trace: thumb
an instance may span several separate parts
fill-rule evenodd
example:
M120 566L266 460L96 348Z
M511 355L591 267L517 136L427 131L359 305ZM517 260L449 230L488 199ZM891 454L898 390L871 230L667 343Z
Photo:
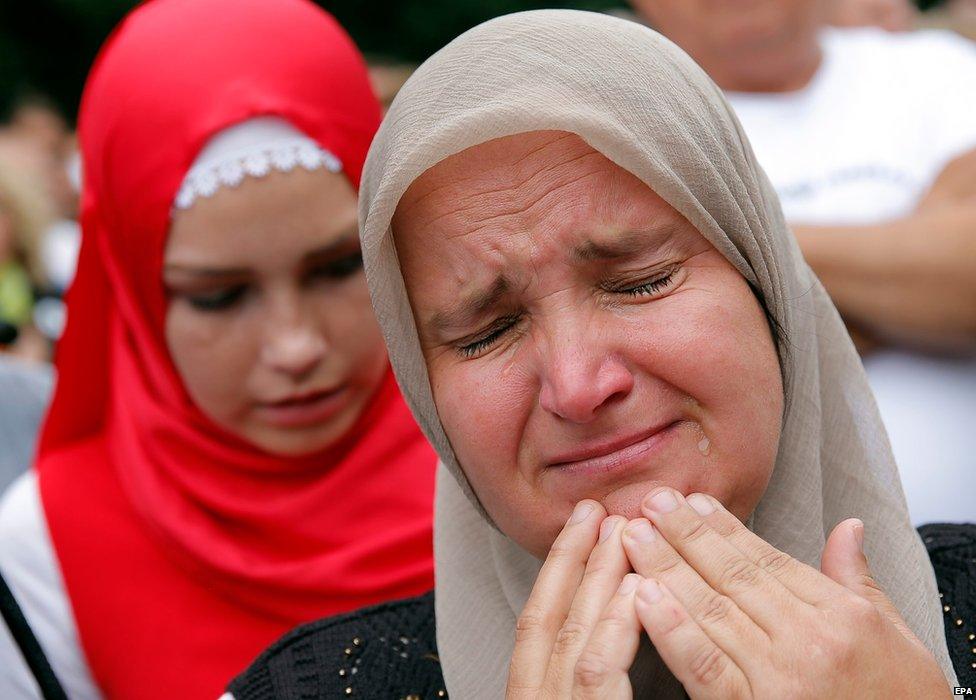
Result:
M828 537L822 554L821 565L822 573L854 593L870 602L905 636L914 642L919 642L893 604L875 580L870 570L863 550L864 534L864 523L855 517L841 522L833 530Z

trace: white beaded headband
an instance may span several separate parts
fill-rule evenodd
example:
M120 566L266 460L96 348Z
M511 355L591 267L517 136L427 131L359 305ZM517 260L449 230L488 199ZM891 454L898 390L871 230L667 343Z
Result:
M284 120L277 117L256 117L226 128L214 136L200 152L184 178L174 200L173 210L189 209L197 199L212 197L221 187L236 187L247 177L263 177L273 171L288 172L300 166L308 170L326 169L331 172L341 172L342 165L338 158Z

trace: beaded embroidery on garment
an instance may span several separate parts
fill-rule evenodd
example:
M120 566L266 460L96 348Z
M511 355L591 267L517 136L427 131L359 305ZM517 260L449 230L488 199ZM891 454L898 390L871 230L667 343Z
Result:
M202 150L185 176L174 200L173 210L189 209L197 199L212 197L221 187L236 187L247 177L265 177L272 171L289 172L299 167L310 171L325 169L331 172L341 172L342 165L338 158L282 119L275 117L257 117L228 128L215 135Z

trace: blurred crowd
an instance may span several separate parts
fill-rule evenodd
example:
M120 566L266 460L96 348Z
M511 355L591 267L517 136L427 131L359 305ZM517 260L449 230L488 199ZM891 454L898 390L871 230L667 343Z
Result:
M50 359L53 346L63 326L63 307L60 298L71 281L80 240L80 232L77 222L80 185L80 166L73 133L66 119L42 96L32 95L23 98L16 104L8 121L0 127L0 350L25 359L43 361Z

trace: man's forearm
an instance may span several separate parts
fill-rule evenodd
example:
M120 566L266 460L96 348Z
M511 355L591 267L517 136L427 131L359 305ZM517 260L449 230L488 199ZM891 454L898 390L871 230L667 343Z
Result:
M926 346L934 349L971 352L976 350L976 203L965 203L924 212L884 224L834 227L796 225L793 229L806 258L846 319L890 342Z

